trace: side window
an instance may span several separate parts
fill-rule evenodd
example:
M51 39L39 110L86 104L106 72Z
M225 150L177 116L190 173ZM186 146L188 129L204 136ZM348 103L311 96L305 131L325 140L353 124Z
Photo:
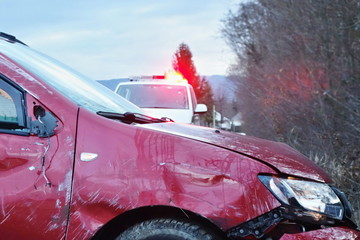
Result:
M17 123L18 119L16 111L16 109L14 101L12 98L4 89L0 88L0 107L1 105L0 114L0 121L5 122L13 123Z
M23 132L26 127L24 103L24 93L17 88L6 81L0 76L0 132L10 132L14 133Z

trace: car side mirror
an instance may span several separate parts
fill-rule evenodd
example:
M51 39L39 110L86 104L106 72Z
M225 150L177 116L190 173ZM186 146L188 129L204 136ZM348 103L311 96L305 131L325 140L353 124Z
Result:
M35 106L34 109L34 114L37 120L32 121L31 124L31 133L39 136L40 137L49 137L55 135L55 128L58 126L57 123L58 120L50 112L46 112L45 109L40 106Z
M203 113L207 112L207 106L204 104L197 104L194 112L197 113Z

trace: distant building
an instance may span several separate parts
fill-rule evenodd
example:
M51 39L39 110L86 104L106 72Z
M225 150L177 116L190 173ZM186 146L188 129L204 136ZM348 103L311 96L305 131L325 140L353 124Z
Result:
M233 127L232 125L232 130L235 132L241 132L241 127L243 123L242 116L240 112L239 112L231 118L232 123Z

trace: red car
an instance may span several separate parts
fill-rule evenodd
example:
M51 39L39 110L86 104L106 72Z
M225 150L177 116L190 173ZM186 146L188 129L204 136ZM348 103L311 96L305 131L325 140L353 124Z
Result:
M331 180L326 173L301 154L284 144L212 129L176 123L144 116L142 110L96 82L85 77L62 64L32 49L11 35L0 32L0 239L105 239L130 240L172 239L183 240L214 239L218 240L231 239L302 239L360 239L360 235L351 219L351 208L343 193L329 184Z

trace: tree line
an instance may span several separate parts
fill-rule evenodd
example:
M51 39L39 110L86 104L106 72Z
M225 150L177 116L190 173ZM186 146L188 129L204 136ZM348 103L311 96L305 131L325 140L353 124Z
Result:
M309 157L328 171L335 180L335 184L346 192L355 210L355 218L360 224L360 52L360 2L356 0L258 0L240 3L236 11L230 11L223 22L223 36L236 55L236 62L231 66L229 73L238 93L237 107L242 114L244 123L243 129L247 134L287 143Z

